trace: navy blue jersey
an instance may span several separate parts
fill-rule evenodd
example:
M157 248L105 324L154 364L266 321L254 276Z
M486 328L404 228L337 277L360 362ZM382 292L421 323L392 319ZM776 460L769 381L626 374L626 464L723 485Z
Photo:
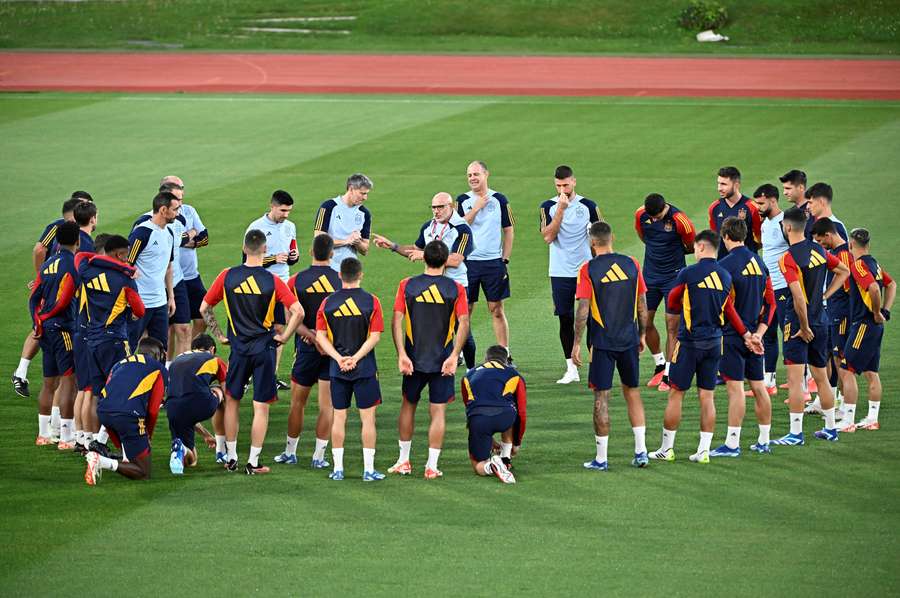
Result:
M850 286L851 319L853 323L865 320L872 321L873 313L873 304L867 288L876 282L881 290L892 282L892 278L881 267L872 255L863 255L854 260L850 268L852 281Z
M59 226L66 222L64 218L60 218L55 220L46 226L40 236L37 242L48 250L48 255L54 252L50 249L55 247L56 242L55 239Z
M113 366L108 380L98 402L98 414L131 416L144 419L148 437L152 437L159 410L164 397L167 377L166 367L158 361L142 354L136 354L126 358Z
M519 445L526 429L527 409L527 392L524 379L514 367L495 361L488 361L470 370L462 380L461 389L467 417L478 415L495 415L506 410L516 411L518 415L518 425L514 427L517 436L514 440L514 444Z
M441 371L443 362L451 355L458 318L468 315L468 303L465 289L461 284L441 275L436 276L424 274L410 278L403 279L398 288L394 305L394 312L404 314L405 348L416 372L435 373Z
M822 246L812 241L805 240L790 246L787 252L780 259L779 266L788 284L795 282L799 283L806 303L807 317L809 325L826 326L828 322L823 304L823 294L825 287L826 271L835 269L840 262L837 257L825 251ZM794 307L793 295L789 293L786 301L785 322L791 324L791 329L796 330L799 325L799 319Z
M90 343L96 344L110 340L124 340L128 339L127 326L129 312L136 317L142 317L145 312L145 307L139 295L133 278L135 269L127 264L108 256L94 255L82 258L79 254L78 260L79 294L78 308L79 316L86 324L86 337Z
M316 328L316 315L320 306L326 297L338 289L343 287L338 273L329 266L312 266L291 277L288 282L288 287L300 303L304 311L304 317L303 324L310 330L314 332ZM301 341L302 337L298 333L295 337L295 351L300 352L318 352L315 346Z
M699 341L716 340L721 338L726 315L733 321L739 319L734 311L731 295L732 281L731 276L714 258L703 258L696 263L685 268L676 276L675 286L670 293L667 302L667 314L681 314L678 336L678 341ZM741 327L736 322L736 328Z
M361 348L372 332L383 332L384 326L381 304L377 297L360 288L340 289L323 300L317 314L316 330L326 332L329 339L338 353L343 356L352 356ZM348 372L341 372L336 362L332 359L330 373L332 378L339 378L351 380L375 376L377 372L377 365L373 349L360 361L355 368Z
M827 310L829 319L833 322L837 323L851 315L850 285L853 279L851 275L844 283L831 297L827 299ZM828 252L834 256L850 269L853 259L849 251L848 243L844 243ZM826 280L825 284L826 288L831 284L834 276L833 272L829 270L826 274Z
M669 204L666 212L660 219L654 219L647 215L643 206L635 212L635 230L645 245L643 276L647 286L657 288L669 288L678 272L686 266L685 254L693 251L695 229L689 218L678 208Z
M584 264L579 271L576 292L576 299L590 300L590 311L592 323L590 330L591 347L609 351L624 351L638 345L640 338L637 316L639 297L647 291L637 260L630 256L616 253L600 254Z
M729 217L736 217L745 221L747 226L748 234L745 244L752 252L757 253L761 246L761 218L756 206L749 197L742 195L734 206L729 206L725 200L720 198L712 202L709 207L709 228L715 231L720 231L723 221ZM726 246L722 242L719 247L719 259L727 254Z
M30 294L29 305L35 331L38 335L46 324L57 326L69 331L73 331L76 312L74 299L77 275L75 268L75 255L67 250L63 250L45 260L38 274L38 279Z
M210 352L201 350L193 350L181 354L172 361L169 367L169 379L167 395L168 399L176 399L197 395L208 396L210 385L214 382L221 384L225 383L227 372L227 367L224 361Z
M743 329L737 329L729 321L724 330L724 335L743 335L745 331L754 332L760 322L765 322L767 326L771 324L775 311L775 299L769 273L762 259L742 245L733 249L719 261L720 266L730 273L732 280L732 297L735 309L743 325Z

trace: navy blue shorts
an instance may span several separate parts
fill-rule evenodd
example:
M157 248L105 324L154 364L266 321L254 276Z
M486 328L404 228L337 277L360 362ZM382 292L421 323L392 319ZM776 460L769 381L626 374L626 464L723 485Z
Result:
M190 316L192 320L199 320L203 318L200 312L200 306L206 294L207 290L200 276L184 281L187 287L188 297L190 309Z
M73 352L77 391L87 391L91 390L91 362L90 349L85 335L80 332L76 332L73 336L74 348Z
M144 456L148 456L151 450L149 438L147 434L145 417L131 414L110 414L100 411L98 417L100 424L105 426L114 444L122 449L125 457L132 461Z
M331 358L325 355L321 355L318 351L303 351L297 350L291 373L291 378L293 382L301 386L307 387L311 387L319 381L329 381L330 377L330 366Z
M603 391L612 389L613 374L614 370L618 370L620 381L623 386L634 388L639 387L639 353L638 346L624 351L609 351L593 348L591 352L588 381L591 389Z
M195 445L195 439L194 426L211 418L215 413L219 405L218 397L210 391L206 394L197 394L180 397L171 397L166 400L165 405L169 428L173 441L177 438L189 449L193 449Z
M646 299L647 307L648 311L656 311L662 302L664 311L667 302L667 298L673 287L671 284L670 286L654 287L647 286Z
M229 357L228 371L226 378L226 393L234 399L239 400L243 398L245 385L252 379L253 383L253 400L257 402L270 403L278 400L276 382L276 349L273 345L258 353L247 355L232 351Z
M513 426L517 417L516 410L498 408L496 414L485 414L477 413L468 417L468 447L470 458L477 462L485 461L490 458L493 444L493 435L507 430Z
M844 362L841 367L854 373L871 372L878 372L880 363L880 353L884 330L883 324L876 324L870 320L865 320L853 323L847 335L847 342L844 349Z
M168 305L164 305L152 308L147 308L143 317L137 320L129 320L128 325L129 346L136 348L138 343L145 332L151 337L155 338L161 342L165 348L167 347L169 319L168 318Z
M336 377L331 379L331 394L333 409L349 409L351 402L351 397L355 396L357 409L364 409L373 407L381 403L381 393L380 386L377 375L350 380Z
M42 353L43 376L49 378L70 375L74 373L73 340L71 332L58 326L50 325L44 328L39 343Z
M797 330L791 322L785 322L783 338L783 353L785 365L809 365L813 367L822 368L826 367L831 351L829 340L829 326L811 325L814 337L810 344L799 338L790 338Z
M191 322L191 312L189 294L186 281L182 280L178 284L174 286L173 291L176 307L175 312L169 322L171 324L186 324Z
M745 379L752 381L764 381L764 355L755 354L747 348L742 337L734 335L725 335L723 339L723 352L719 367L719 372L724 380L741 381Z
M408 402L417 404L425 387L428 387L430 404L444 404L452 402L455 398L455 376L443 376L441 372L427 373L414 371L412 375L403 376L401 388L403 396Z
M468 285L468 301L471 305L479 300L479 289L483 289L486 300L492 302L498 302L510 297L510 287L507 266L502 259L498 258L493 260L479 260L473 261L467 260L465 263L467 271Z
M669 385L676 390L686 391L690 388L695 374L697 378L697 387L704 390L714 390L722 352L722 339L696 342L687 342L677 341L674 349L669 374Z
M832 347L832 354L838 358L842 358L848 335L848 330L850 326L849 319L845 317L839 321L833 322L830 327L830 343Z
M129 350L127 341L119 340L111 340L95 345L89 343L90 365L90 383L93 394L99 396L103 389L113 367L120 361L128 356Z
M575 312L575 300L577 281L577 277L551 277L551 288L554 307L554 315L559 316L569 316L574 318Z

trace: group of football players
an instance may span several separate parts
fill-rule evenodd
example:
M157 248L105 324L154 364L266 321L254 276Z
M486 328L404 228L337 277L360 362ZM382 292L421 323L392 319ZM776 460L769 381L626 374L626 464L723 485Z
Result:
M199 433L226 470L238 471L237 440L240 402L252 381L253 418L246 475L270 472L260 461L271 405L280 390L291 390L286 446L273 463L295 465L305 408L313 386L318 386L318 416L310 465L343 480L345 420L353 397L360 414L364 482L385 479L375 467L376 409L382 398L374 350L385 327L380 299L364 289L362 257L374 246L423 264L422 273L400 281L389 322L402 378L398 459L387 473L409 475L416 407L428 388L430 421L424 478L438 479L447 404L456 397L456 368L466 364L460 388L466 407L470 459L475 472L515 484L511 460L521 444L526 425L526 391L523 377L512 365L504 303L510 296L509 273L515 223L508 199L488 186L488 166L477 160L467 167L468 192L455 198L443 191L431 197L431 214L408 246L371 232L371 214L364 205L374 184L365 174L350 175L343 193L323 202L315 215L309 265L292 276L289 268L301 261L289 192L274 191L267 212L246 228L242 263L221 271L207 291L198 270L197 252L210 238L196 210L184 201L184 182L174 175L163 178L150 210L135 221L129 236L96 235L97 209L89 193L75 192L35 245L30 313L34 322L12 381L17 393L28 397L28 363L41 350L44 380L40 391L37 443L85 454L87 484L96 484L105 469L139 480L151 476L150 443L160 409L165 408L171 436L170 471L178 476L198 461L195 435ZM821 182L806 188L806 174L794 169L781 177L784 196L793 206L782 212L776 186L761 185L750 198L741 193L741 173L732 166L718 170L718 199L709 206L709 228L698 233L687 215L658 194L649 194L635 215L634 229L645 245L644 263L613 250L614 233L594 202L578 194L573 169L560 165L553 174L557 194L540 205L540 233L549 247L549 276L566 368L559 385L580 381L583 336L590 355L588 381L594 395L595 457L583 466L598 471L608 470L609 403L614 371L618 371L635 442L633 466L646 467L652 458L672 462L683 397L696 378L701 407L700 442L690 461L707 464L711 457L738 457L747 395L754 397L759 435L750 450L768 454L774 445L804 445L803 412L825 417L816 438L835 442L840 432L878 429L880 345L897 286L869 252L869 231L859 228L848 232L832 212L832 188ZM638 357L647 346L657 368L647 385L669 393L660 449L647 451ZM790 432L770 441L771 397L777 393L778 330L787 373ZM468 318L483 291L496 341L478 361ZM728 427L724 444L711 449L716 418L713 394L717 383L728 389ZM276 378L283 344L295 341L290 386ZM857 374L868 381L869 415L856 423ZM655 312L665 300L665 338L654 326ZM227 321L220 327L212 308L222 302ZM225 343L230 349L227 363L216 354Z

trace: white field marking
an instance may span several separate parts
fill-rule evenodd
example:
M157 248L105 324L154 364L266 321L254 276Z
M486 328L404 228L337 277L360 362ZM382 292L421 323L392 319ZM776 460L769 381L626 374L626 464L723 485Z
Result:
M73 101L90 98L123 101L215 102L327 103L435 104L456 105L481 105L502 104L517 105L594 106L598 105L613 106L715 107L768 108L788 107L793 108L900 108L900 102L888 101L784 102L773 99L759 103L735 102L724 98L722 102L693 101L689 98L676 102L648 97L637 100L628 99L622 100L614 96L605 96L590 98L574 98L570 96L558 96L556 100L522 100L512 96L499 96L464 98L436 98L425 95L419 98L401 97L376 97L292 96L288 93L280 94L225 96L215 94L173 95L160 96L156 93L133 95L117 95L113 92L106 93L48 92L29 93L0 91L0 100L50 100Z
M252 27L242 27L241 30L251 32L274 33L284 33L305 34L318 33L331 34L348 35L352 32L348 30L336 30L314 29L288 28L274 28Z
M252 19L251 22L262 23L278 23L301 22L318 22L341 21L354 21L358 18L355 16L324 16L322 17L292 17L274 18Z

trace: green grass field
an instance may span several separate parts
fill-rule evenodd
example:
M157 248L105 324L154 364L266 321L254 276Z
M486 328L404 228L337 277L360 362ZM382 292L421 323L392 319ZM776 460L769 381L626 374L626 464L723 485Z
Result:
M619 390L614 391L609 473L596 475L580 466L593 452L590 393L584 385L556 386L563 367L546 275L547 251L538 233L538 204L554 193L552 171L559 162L573 165L581 193L596 200L617 234L616 249L639 255L643 251L631 228L634 210L649 192L661 192L702 226L720 165L736 164L743 170L746 192L796 166L835 186L835 211L849 227L865 225L873 231L873 252L890 273L900 272L900 237L896 236L900 103L814 101L357 97L156 96L0 94L0 177L8 183L0 258L10 269L0 291L0 374L12 373L27 329L26 291L33 241L73 189L89 189L101 210L98 232L126 233L135 216L148 208L160 176L179 173L211 233L210 247L201 250L201 271L206 282L240 258L240 240L247 223L262 214L273 189L288 189L298 202L293 213L302 246L308 244L318 203L338 193L348 173L362 170L376 182L368 203L375 231L408 243L429 215L428 202L435 191L465 192L464 170L472 158L490 164L492 187L509 195L518 222L511 272L513 298L508 302L513 354L529 385L529 430L516 468L520 483L510 488L470 472L461 402L450 407L441 481L422 480L428 415L421 413L412 451L417 477L362 484L357 415L351 415L345 461L349 479L339 485L301 464L253 479L224 473L205 450L198 468L175 480L167 470L168 433L164 420L156 428L153 481L137 484L108 473L96 489L85 486L81 458L34 446L36 401L17 398L6 381L0 392L0 460L8 472L0 480L0 588L4 595L160 594L447 595L548 594L697 595L724 591L733 595L887 595L900 590L897 562L900 484L898 461L898 336L889 323L882 362L885 393L881 432L844 435L836 445L817 443L700 467L686 462L697 441L698 409L687 399L675 463L629 468L632 439ZM386 336L377 350L385 401L380 410L377 464L383 471L396 459L399 382L393 348ZM365 260L366 286L389 305L398 281L419 267L375 249ZM282 448L289 400L274 404L264 459L268 463ZM644 393L650 448L657 447L665 399L655 390ZM474 316L474 330L482 351L492 337L483 304ZM773 435L786 432L787 414L780 395L774 402ZM305 465L311 452L311 406L298 454ZM247 455L250 409L243 410L239 453ZM744 426L744 446L756 438L752 408ZM725 403L720 391L718 436L723 439ZM38 359L29 372L36 397L40 372ZM807 418L807 434L819 424Z
M439 53L591 53L805 54L896 55L900 50L900 3L896 0L844 0L837 11L829 0L721 0L731 19L721 31L732 39L727 43L701 44L694 40L696 32L680 28L676 19L690 0L594 0L496 0L492 1L428 0L342 0L336 3L313 0L127 0L119 1L91 0L84 2L0 2L0 48L185 49ZM289 29L281 32L250 31L254 28ZM335 16L352 17L356 20L319 20Z

